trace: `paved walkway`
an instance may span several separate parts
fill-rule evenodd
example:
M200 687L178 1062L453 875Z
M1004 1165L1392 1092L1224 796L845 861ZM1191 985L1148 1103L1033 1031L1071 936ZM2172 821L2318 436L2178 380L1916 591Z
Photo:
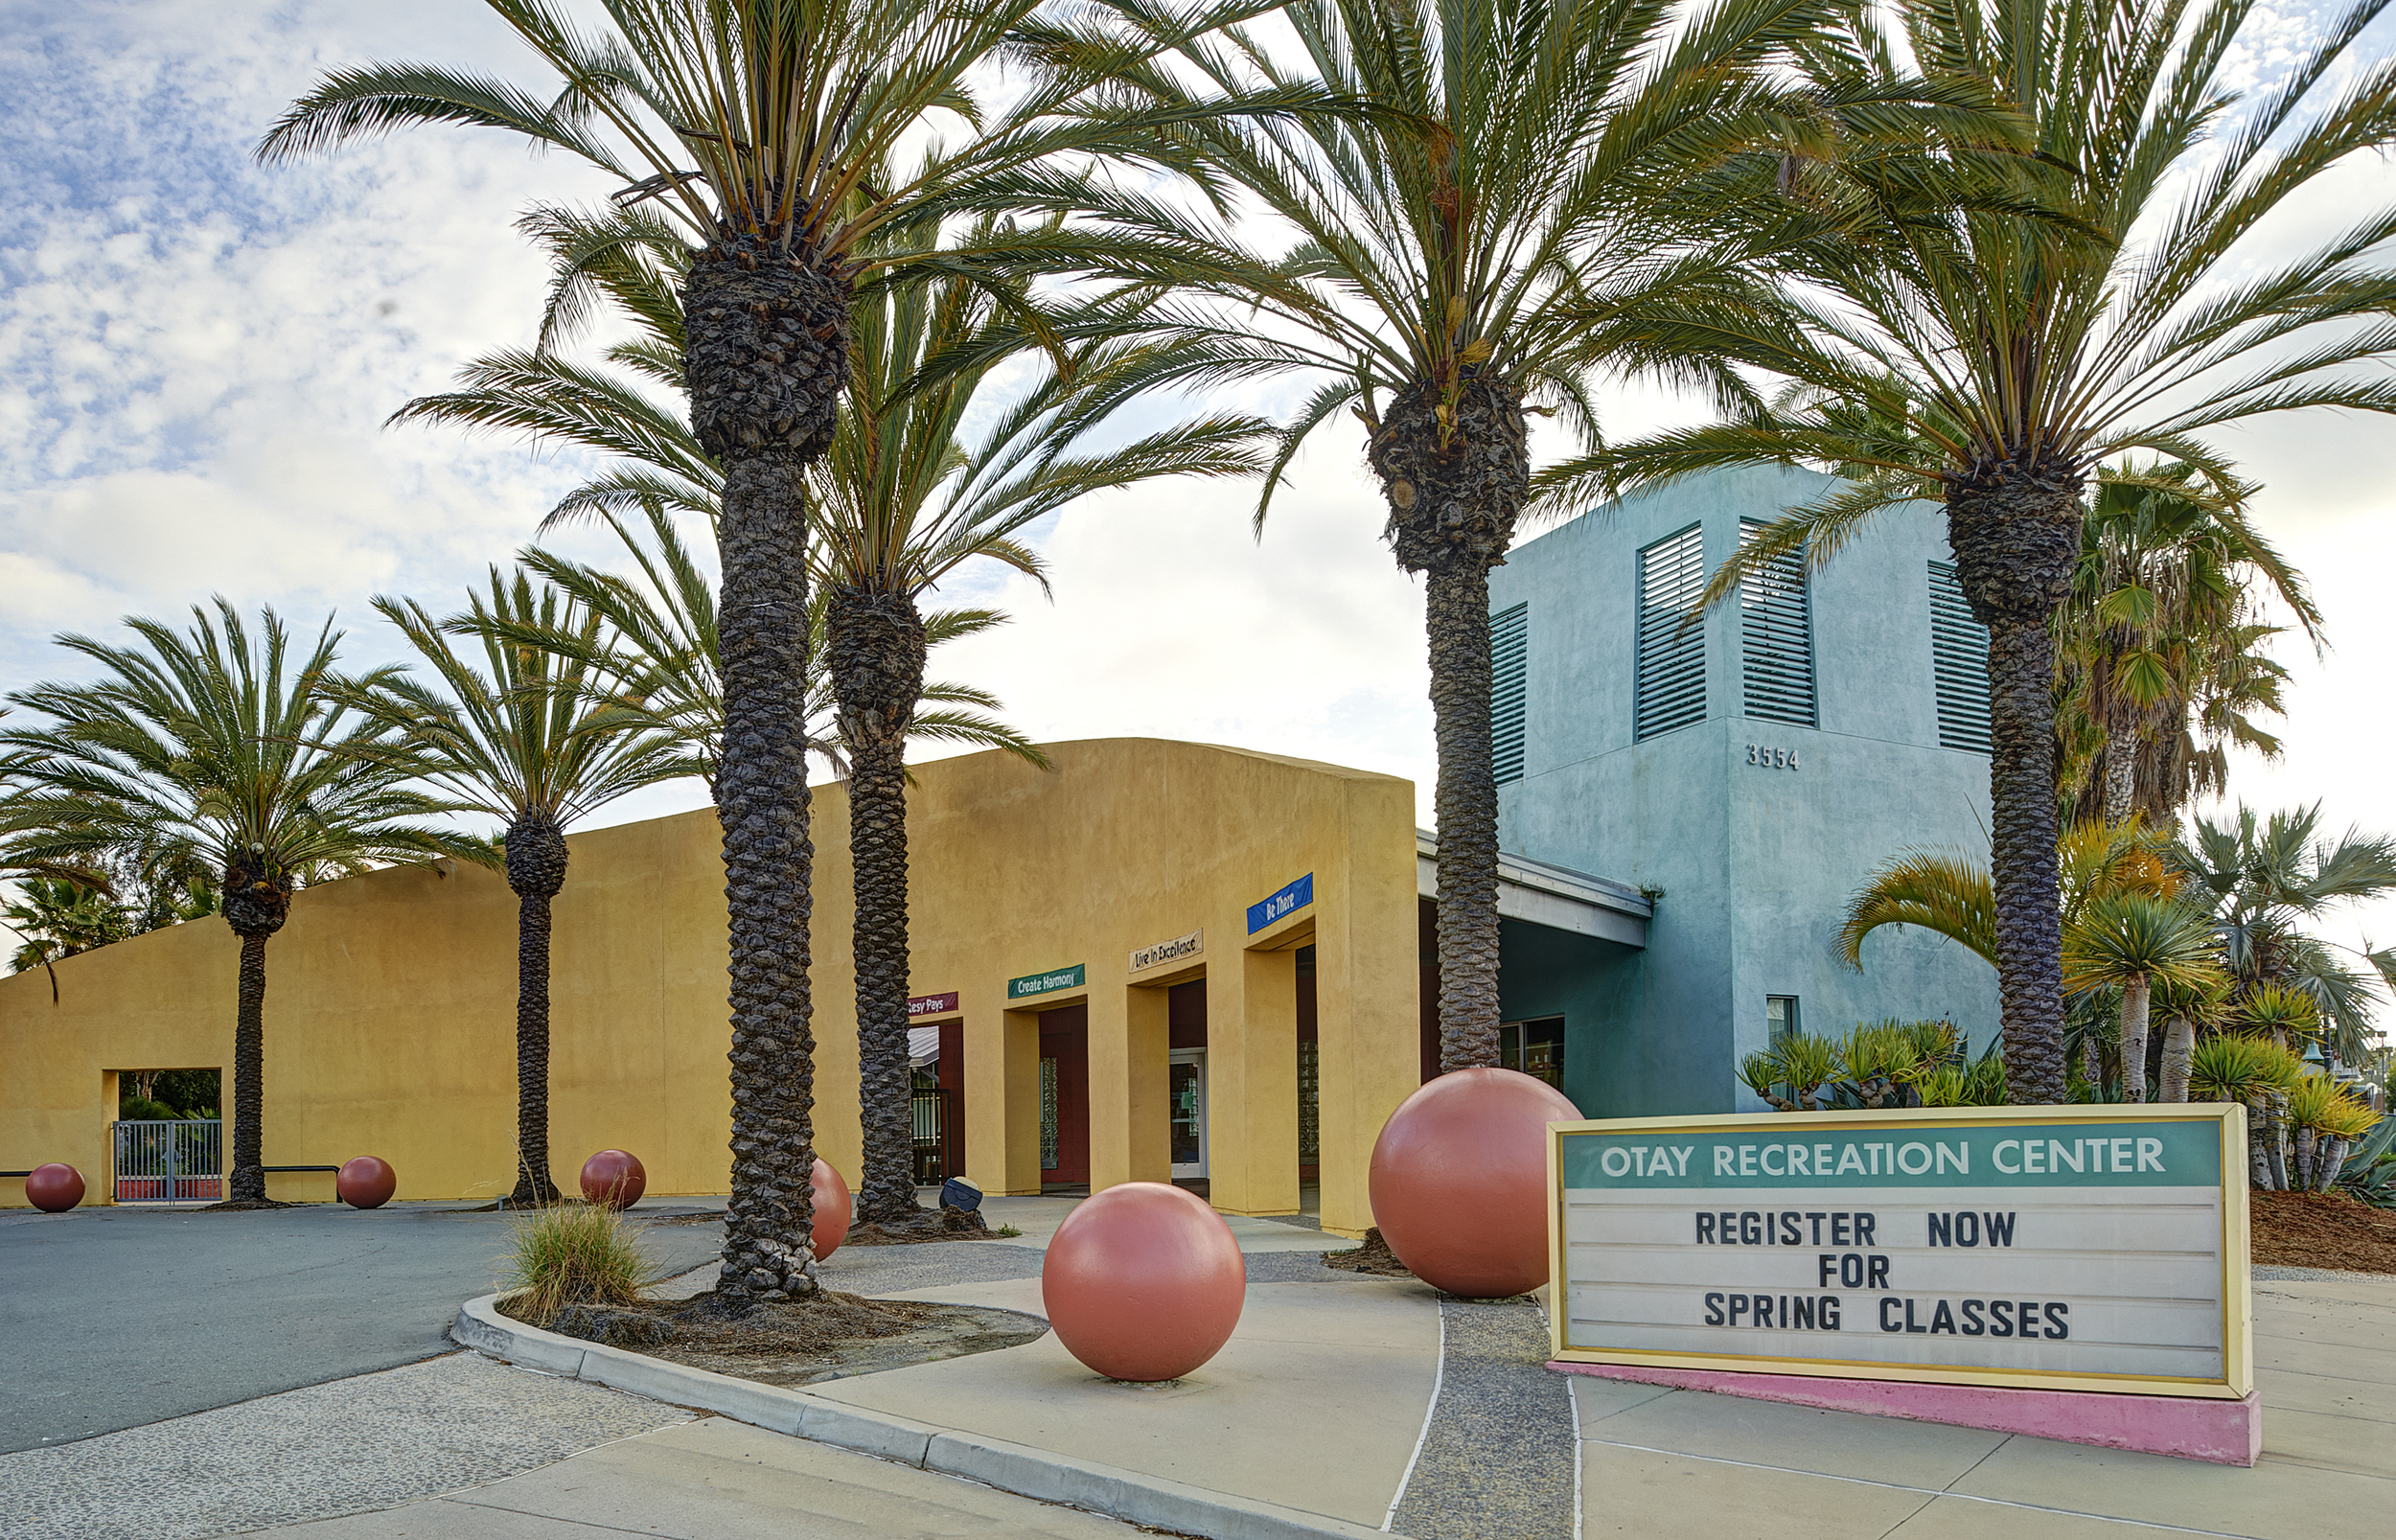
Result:
M1326 1237L1289 1224L1233 1221L1250 1264L1249 1302L1234 1339L1210 1365L1175 1385L1140 1389L1098 1380L1048 1337L1018 1348L818 1385L810 1394L1322 1516L1326 1527L1383 1528L1427 1540L1559 1540L1575 1532L1715 1540L1870 1540L2037 1533L2040 1540L2128 1540L2160 1531L2311 1540L2384 1535L2396 1505L2396 1278L2261 1279L2255 1297L2267 1455L2251 1472L1949 1428L1547 1373L1537 1310L1446 1301L1415 1281L1362 1278L1319 1266ZM445 1534L569 1538L616 1531L680 1535L1117 1535L1125 1527L879 1461L466 1356L396 1371L285 1396L81 1444L0 1458L0 1533L197 1536L380 1504L397 1506L283 1531L334 1540ZM1012 1241L841 1251L824 1264L827 1283L858 1292L1038 1310L1040 1251L1070 1200L991 1200L992 1218L1026 1231ZM205 1451L125 1489L151 1513L150 1527L115 1524L87 1503L108 1469L143 1468L147 1439L183 1440ZM503 1384L505 1436L441 1412L443 1393L419 1394L407 1374L461 1391ZM376 1395L422 1401L426 1414L357 1421ZM374 1447L390 1480L342 1472L360 1441ZM254 1487L296 1506L242 1508L239 1494ZM62 1496L30 1528L27 1493ZM477 1452L496 1465L449 1464Z
M40 1448L452 1352L447 1330L460 1299L490 1291L502 1266L511 1216L447 1204L399 1204L367 1212L331 1204L244 1213L94 1207L53 1215L23 1209L0 1210L0 1298L7 1299L6 1391L0 1394L0 1452ZM721 1250L720 1226L652 1226L644 1238L665 1267L679 1273ZM639 1212L664 1212L690 1203L642 1204Z

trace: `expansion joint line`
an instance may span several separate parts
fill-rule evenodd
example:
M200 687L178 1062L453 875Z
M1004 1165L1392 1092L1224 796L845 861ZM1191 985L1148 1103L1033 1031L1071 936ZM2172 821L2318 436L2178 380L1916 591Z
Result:
M1418 1435L1380 1529L1385 1533L1393 1530L1395 1517L1417 1465L1437 1414L1444 1380L1446 1334L1446 1299L1438 1300L1440 1331L1439 1348L1436 1363L1434 1387Z

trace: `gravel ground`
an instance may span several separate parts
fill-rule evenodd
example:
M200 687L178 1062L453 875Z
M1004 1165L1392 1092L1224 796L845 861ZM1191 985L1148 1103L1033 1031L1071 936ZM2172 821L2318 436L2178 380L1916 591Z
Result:
M515 1368L472 1353L451 1355L311 1387L63 1445L0 1456L0 1533L17 1540L187 1540L389 1506L528 1472L599 1444L694 1420L686 1411L597 1386Z
M2306 1267L2256 1265L2251 1267L2251 1276L2258 1280L2316 1281L2335 1281L2357 1278L2379 1278L2385 1275Z
M1419 1453L1390 1527L1397 1533L1422 1540L1570 1540L1574 1536L1578 1446L1566 1377L1547 1370L1548 1328L1542 1314L1531 1300L1474 1301L1442 1297L1442 1379Z

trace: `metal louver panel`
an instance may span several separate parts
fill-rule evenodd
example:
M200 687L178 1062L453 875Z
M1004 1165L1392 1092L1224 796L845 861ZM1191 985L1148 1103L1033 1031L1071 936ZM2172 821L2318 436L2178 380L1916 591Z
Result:
M1800 549L1785 552L1747 577L1740 584L1741 637L1744 712L1747 717L1813 728L1818 723L1804 552ZM1741 522L1742 549L1762 537L1762 526Z
M1491 617L1491 739L1494 780L1501 785L1523 777L1526 729L1528 604L1518 604Z
M1928 567L1939 739L1942 747L1986 754L1991 752L1990 686L1988 672L1988 632L1972 616L1952 564L1931 562Z
M1641 740L1702 721L1706 713L1703 626L1682 624L1702 590L1705 576L1701 527L1693 525L1650 545L1640 553L1634 737Z

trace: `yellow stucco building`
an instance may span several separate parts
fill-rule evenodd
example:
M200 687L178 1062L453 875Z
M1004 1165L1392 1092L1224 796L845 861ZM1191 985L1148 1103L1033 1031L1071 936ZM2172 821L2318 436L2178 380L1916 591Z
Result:
M1302 1067L1325 1228L1355 1234L1371 1224L1366 1161L1383 1119L1420 1080L1417 855L1411 784L1385 776L1243 750L1149 739L1057 745L1048 772L995 752L920 766L910 799L913 979L923 1024L942 1026L941 1081L961 1086L963 1172L991 1192L1037 1192L1062 1176L1099 1186L1189 1171L1193 1143L1218 1209L1262 1215L1300 1207ZM408 866L305 889L268 951L264 1132L267 1165L329 1164L373 1153L395 1164L402 1198L492 1199L513 1184L516 900L494 872ZM704 811L574 835L569 878L553 912L552 1145L564 1180L588 1152L614 1145L641 1156L655 1194L721 1194L728 1178L725 918L717 823ZM228 1099L238 941L210 919L150 934L57 964L58 1000L40 969L0 982L0 1170L70 1161L105 1202L120 1071L222 1067ZM818 1151L853 1177L859 1146L844 788L817 789L813 967ZM277 1196L329 1198L328 1177L276 1176ZM0 1204L22 1205L22 1183L8 1181Z

